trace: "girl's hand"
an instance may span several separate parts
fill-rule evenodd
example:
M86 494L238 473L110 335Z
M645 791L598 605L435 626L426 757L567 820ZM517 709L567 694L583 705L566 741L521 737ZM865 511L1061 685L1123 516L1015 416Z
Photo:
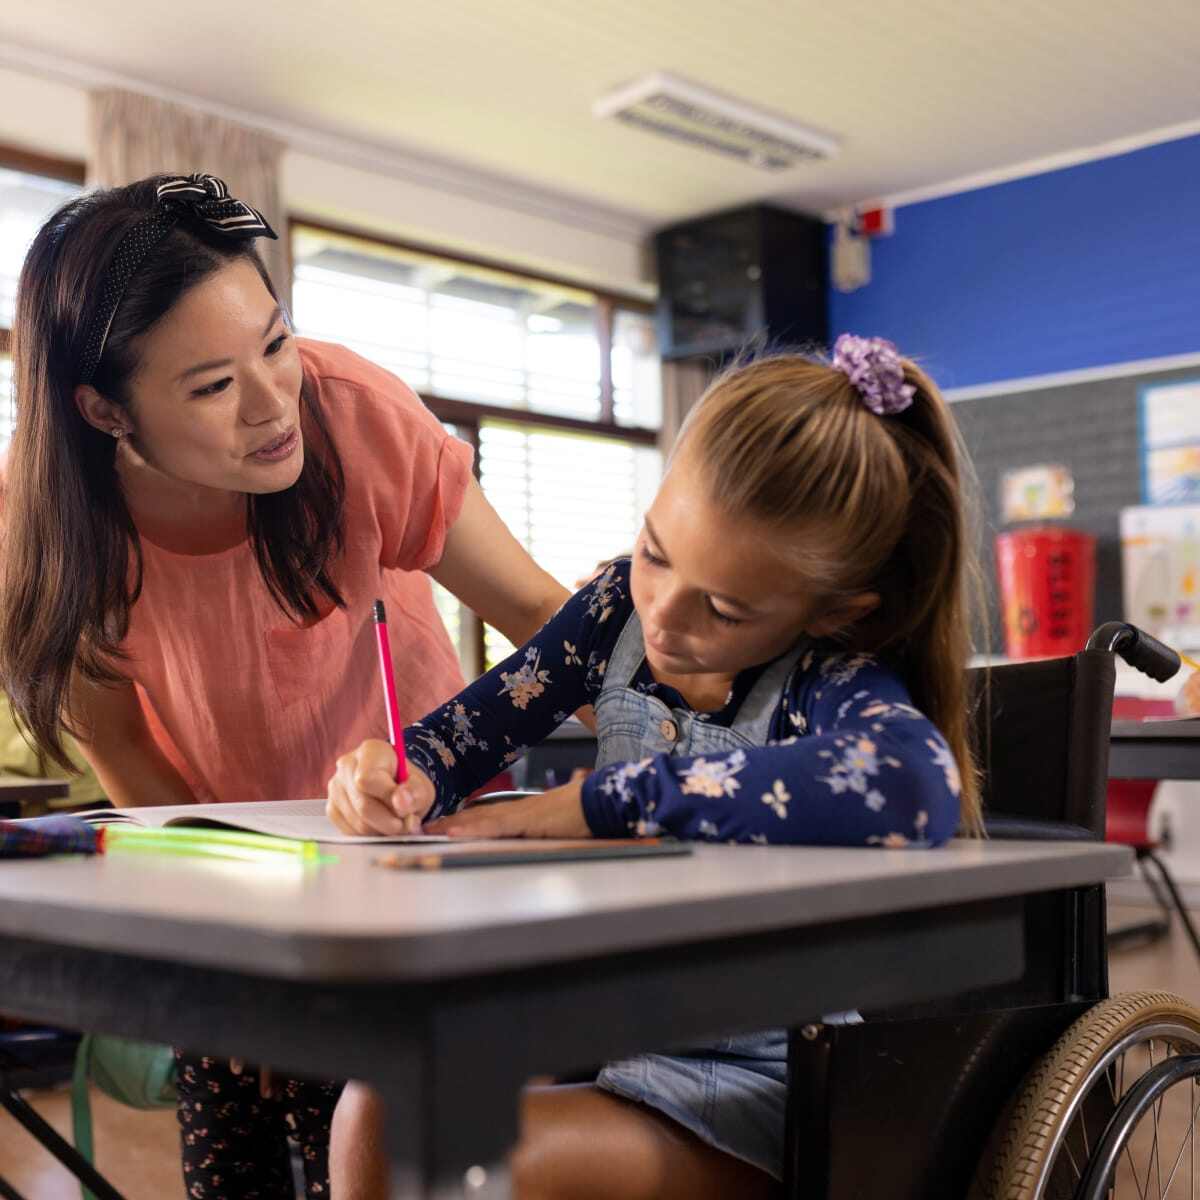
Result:
M584 817L581 796L581 781L577 780L538 795L510 801L470 806L455 814L433 821L425 832L462 837L491 838L525 837L530 838L590 838L592 834Z
M433 784L419 768L408 761L408 780L404 783L396 783L397 755L389 743L377 740L366 740L354 751L338 759L336 772L329 781L326 812L335 825L346 834L394 836L420 832L422 821L436 800Z

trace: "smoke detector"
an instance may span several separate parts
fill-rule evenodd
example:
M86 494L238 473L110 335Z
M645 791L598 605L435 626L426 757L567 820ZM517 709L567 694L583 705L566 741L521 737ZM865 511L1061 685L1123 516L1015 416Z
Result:
M740 161L767 171L784 171L805 162L827 159L839 151L839 142L830 136L665 72L655 72L599 98L593 105L593 116L616 119L659 136Z

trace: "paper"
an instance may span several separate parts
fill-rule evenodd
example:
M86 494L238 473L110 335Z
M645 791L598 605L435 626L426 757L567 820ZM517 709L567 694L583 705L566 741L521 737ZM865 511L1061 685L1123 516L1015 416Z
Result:
M1200 505L1159 507L1142 506L1121 510L1120 519L1125 619L1168 644L1188 650L1200 648Z

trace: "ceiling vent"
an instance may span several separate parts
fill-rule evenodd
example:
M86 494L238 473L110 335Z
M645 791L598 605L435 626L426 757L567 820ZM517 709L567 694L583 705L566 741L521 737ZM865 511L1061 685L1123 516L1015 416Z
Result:
M828 158L839 152L838 140L777 115L754 107L662 71L643 77L602 97L592 106L595 117L613 118L663 137L770 171L784 171L806 162Z

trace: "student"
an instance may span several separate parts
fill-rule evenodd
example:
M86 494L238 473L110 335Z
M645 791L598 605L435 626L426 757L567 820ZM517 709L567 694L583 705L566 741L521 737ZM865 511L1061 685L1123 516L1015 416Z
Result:
M391 747L372 741L341 759L329 787L329 812L346 830L371 831L416 814L435 832L481 836L620 837L663 833L686 839L740 843L932 846L980 824L978 788L969 748L964 671L970 646L963 592L968 552L963 509L963 463L952 418L932 382L885 341L843 336L829 367L789 354L732 369L712 385L686 424L633 552L579 591L528 644L451 701L406 730L410 780L397 787ZM522 1139L513 1158L519 1198L713 1197L770 1195L782 1171L786 1069L786 1034L779 1030L723 1039L685 1054L648 1054L604 1066L593 1085L529 1089L524 1100ZM596 706L600 750L594 774L535 797L458 811L461 798L588 701ZM379 1154L381 1113L367 1090L351 1084L335 1118L332 1178L338 1200L382 1196L386 1186Z
M0 609L0 683L38 746L54 763L71 766L64 730L75 734L114 804L133 805L294 798L321 794L338 749L386 730L370 626L371 601L382 595L393 618L400 708L408 720L430 709L463 686L457 657L434 607L427 572L517 643L531 635L568 595L514 541L472 480L470 448L452 438L401 381L341 347L296 340L253 243L274 232L212 176L156 177L76 199L49 218L33 242L19 282L14 344L18 422L8 464ZM180 1116L189 1196L292 1198L287 1124L303 1142L310 1193L325 1196L328 1127L337 1087L285 1078L264 1098L256 1071L233 1075L227 1062L188 1054L179 1059Z

